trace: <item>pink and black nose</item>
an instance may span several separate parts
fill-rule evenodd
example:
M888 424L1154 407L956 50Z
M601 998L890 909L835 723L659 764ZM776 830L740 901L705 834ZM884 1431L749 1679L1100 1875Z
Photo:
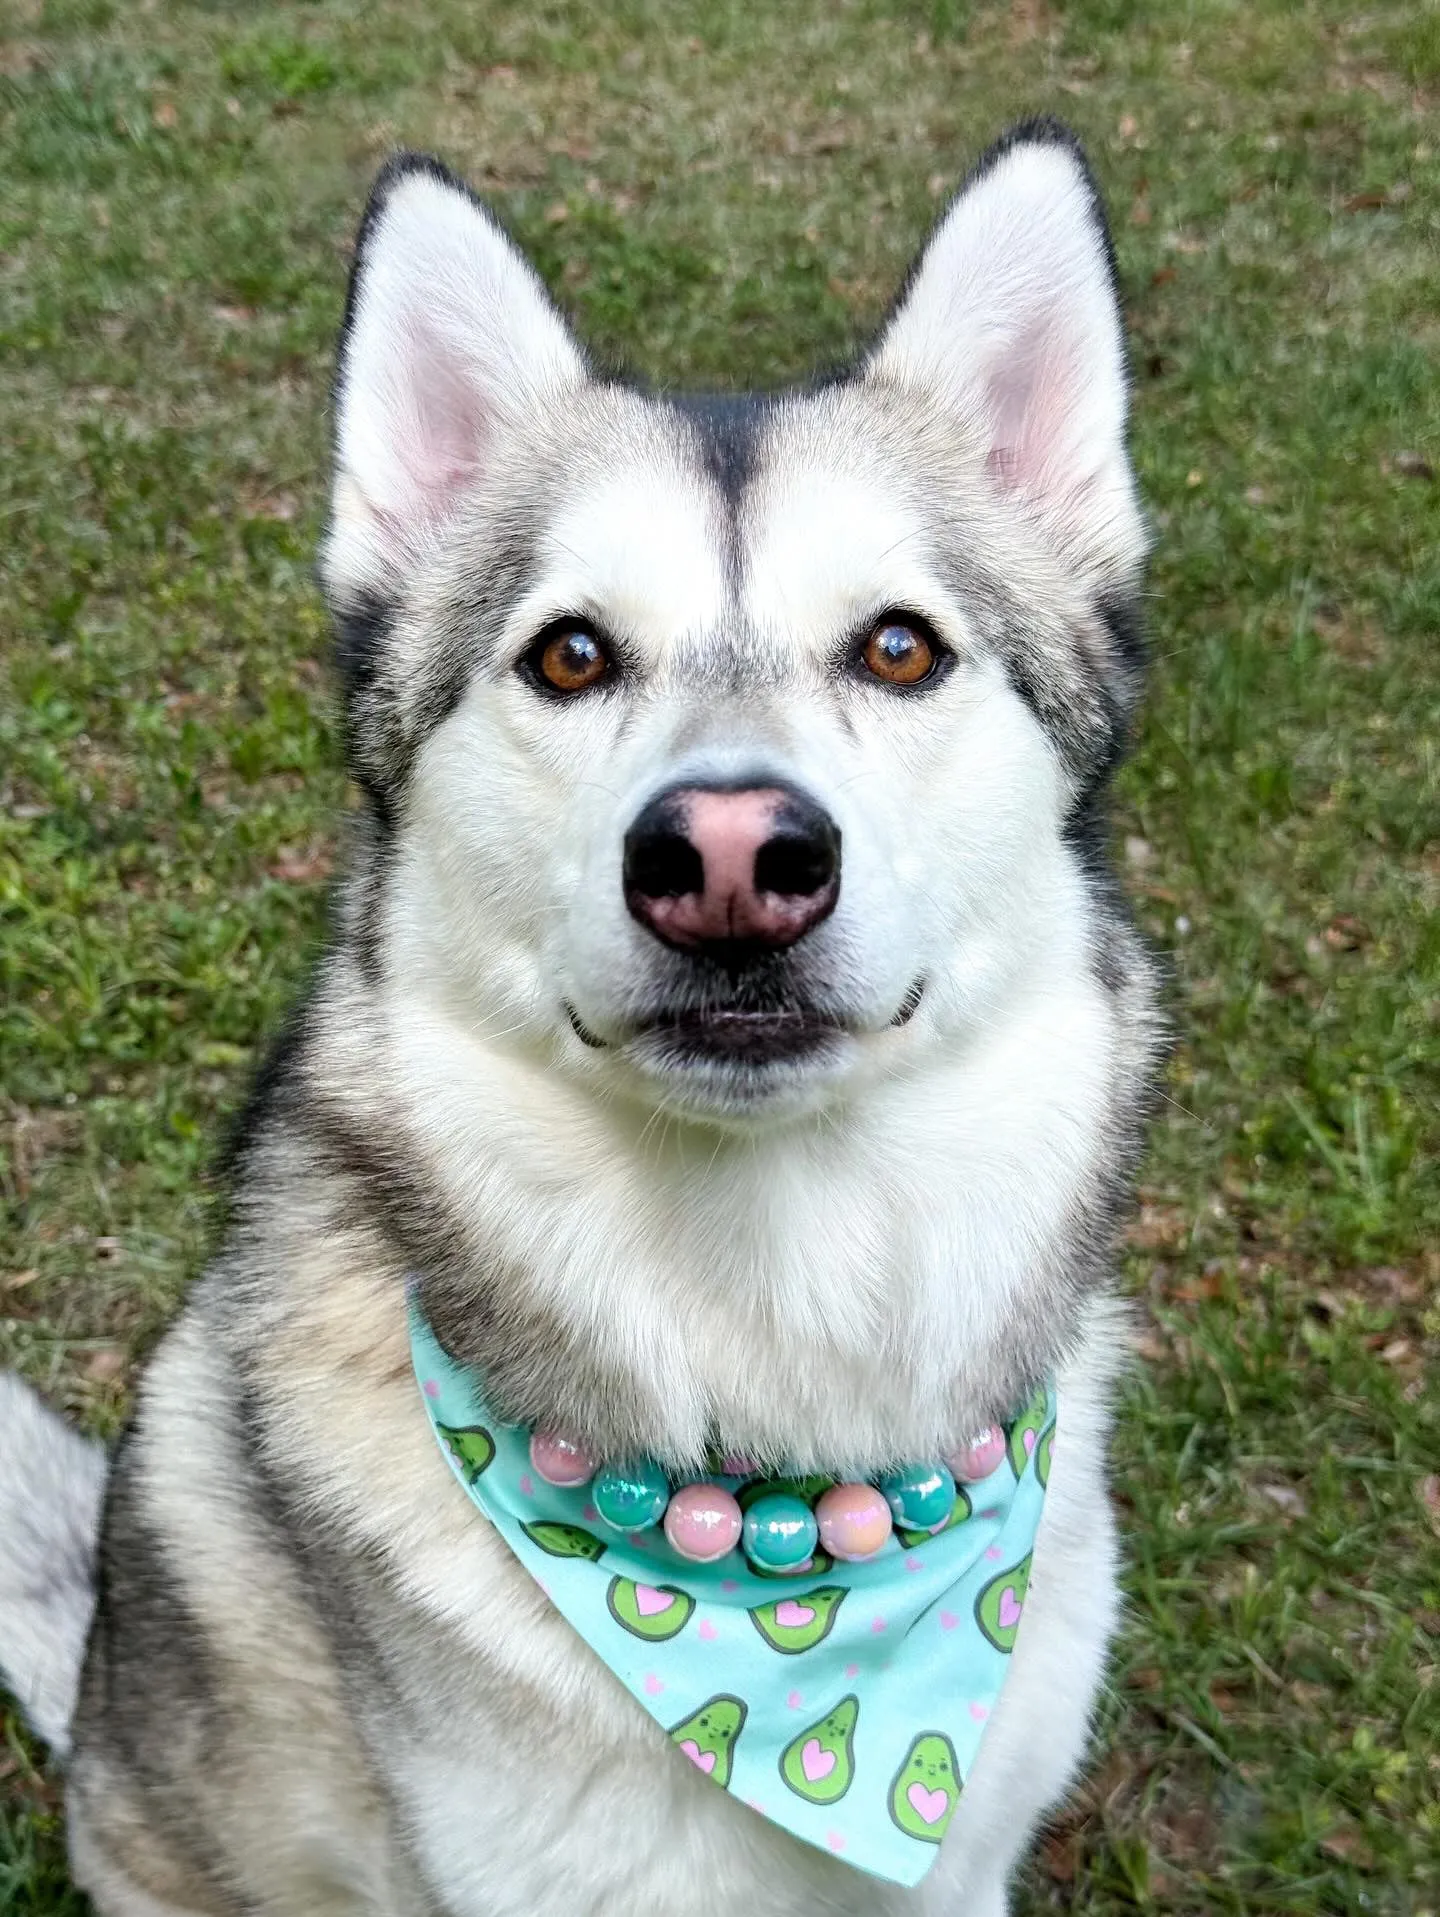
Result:
M839 894L841 842L839 829L825 811L804 794L781 786L757 785L737 789L678 785L658 795L644 807L625 836L623 873L626 904L635 919L669 947L721 956L744 949L790 947L833 912Z

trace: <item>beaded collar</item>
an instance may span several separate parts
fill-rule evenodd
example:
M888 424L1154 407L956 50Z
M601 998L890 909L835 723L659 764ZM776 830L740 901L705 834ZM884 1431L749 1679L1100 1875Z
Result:
M933 1865L1003 1684L1022 1615L1055 1434L1055 1386L1040 1388L1014 1421L954 1459L972 1479L956 1484L945 1466L918 1467L873 1487L794 1479L773 1486L728 1458L711 1478L673 1493L650 1466L598 1473L573 1445L501 1424L488 1412L479 1376L446 1355L412 1295L409 1337L422 1402L439 1444L468 1495L560 1612L697 1770L755 1811L799 1838L882 1878L910 1887ZM948 1483L949 1512L934 1522L937 1469ZM786 1566L772 1569L776 1540ZM808 1554L796 1564L797 1534Z

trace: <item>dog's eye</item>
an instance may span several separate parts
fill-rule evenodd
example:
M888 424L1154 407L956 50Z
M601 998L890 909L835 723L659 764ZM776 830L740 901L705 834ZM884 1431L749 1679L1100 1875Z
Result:
M888 617L876 623L861 649L860 660L871 675L889 685L907 688L920 684L934 674L939 663L940 651L936 643L914 624L894 617Z
M573 622L547 628L526 655L525 662L535 679L549 689L566 695L581 692L601 683L613 669L612 657L604 642L586 625Z

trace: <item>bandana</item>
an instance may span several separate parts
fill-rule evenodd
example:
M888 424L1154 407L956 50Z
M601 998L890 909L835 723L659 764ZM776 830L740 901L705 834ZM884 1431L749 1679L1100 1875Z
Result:
M1007 1430L1007 1455L985 1480L959 1487L950 1520L935 1534L898 1530L880 1553L865 1562L834 1562L819 1549L805 1573L757 1574L738 1551L711 1565L681 1559L659 1528L623 1536L601 1523L585 1489L557 1489L533 1473L526 1429L500 1424L488 1411L477 1374L448 1358L413 1299L409 1323L413 1361L430 1424L460 1483L553 1604L691 1763L751 1809L799 1838L883 1879L913 1887L933 1865L1002 1687L1022 1615L1055 1434L1054 1385L1041 1388ZM733 1491L744 1480L716 1478Z

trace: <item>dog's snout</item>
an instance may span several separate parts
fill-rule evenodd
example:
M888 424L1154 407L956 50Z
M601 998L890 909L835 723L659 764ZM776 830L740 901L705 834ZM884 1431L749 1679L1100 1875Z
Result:
M840 831L827 813L807 795L779 786L758 785L739 789L679 786L660 794L643 808L625 837L623 877L626 901L632 916L665 943L682 951L743 946L790 947L834 910L840 888Z

